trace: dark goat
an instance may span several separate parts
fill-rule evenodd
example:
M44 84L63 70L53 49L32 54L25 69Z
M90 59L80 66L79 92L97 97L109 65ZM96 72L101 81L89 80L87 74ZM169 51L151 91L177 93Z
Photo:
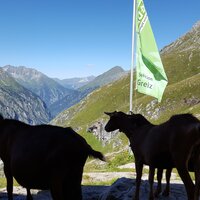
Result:
M105 113L111 117L104 129L109 132L118 129L126 134L130 141L130 145L134 154L135 158L136 166L136 185L135 200L139 200L139 187L140 187L143 164L149 165L149 172L150 192L149 199L154 199L153 190L153 185L155 168L162 169L170 169L176 167L180 176L184 183L186 189L187 195L189 200L194 200L194 185L187 169L188 161L194 146L200 143L200 124L198 119L193 116L189 114L176 115L172 117L166 122L160 125L153 125L140 114L136 114L128 115L122 112L115 112L109 113Z
M81 200L82 198L81 185L83 169L85 163L88 156L92 156L101 160L104 160L104 156L99 152L92 149L87 143L83 137L82 137L70 128L65 128L48 125L43 125L31 126L16 120L4 119L0 116L0 157L4 164L4 170L7 181L8 200L12 200L13 180L13 176L17 181L18 183L27 189L27 199L31 200L32 198L30 193L30 189L50 189L53 200Z

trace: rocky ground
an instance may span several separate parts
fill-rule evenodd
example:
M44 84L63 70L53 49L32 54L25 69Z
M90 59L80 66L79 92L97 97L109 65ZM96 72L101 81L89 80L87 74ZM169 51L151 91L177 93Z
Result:
M82 185L83 200L131 200L135 190L135 172L93 172L91 173L84 173L82 177L87 177L87 180L83 179ZM164 197L161 195L156 199L165 200L187 200L184 186L182 182L177 176L176 174L172 174L171 181L171 191L169 197ZM142 177L142 182L140 192L140 200L147 200L149 191L148 178L148 174L144 173ZM52 200L49 191L31 190L34 200ZM14 187L14 200L26 200L26 190L21 187ZM90 183L106 182L107 181L113 180L113 179L117 180L110 186L105 186L101 185L97 186L91 185L87 185L88 179ZM0 200L7 200L7 196L6 189L0 189ZM134 163L130 163L119 167L121 169L125 168L134 169ZM156 187L157 182L154 186Z
M135 178L136 176L135 167L135 163L129 163L124 165L118 166L119 169L127 169L127 171L123 172L95 172L83 173L83 180L82 182L84 185L88 183L88 182L92 183L107 182L112 182L112 180L117 180L117 179L122 177L129 178ZM147 172L149 169L149 167L144 165L143 169L145 170L146 168L146 173L143 173L142 178L143 180L147 180L148 179L148 175ZM170 180L172 181L176 181L181 179L176 175L178 174L172 173L171 176ZM163 174L163 181L165 176Z
M83 198L83 200L132 200L132 197L135 190L135 179L125 178L119 178L113 185L109 186L82 186ZM184 187L184 186L180 181L178 182L173 182L171 185L171 189L170 196L168 197L164 197L161 195L156 199L165 200L187 200L186 195ZM49 191L43 191L34 190L30 191L32 192L34 200L52 200ZM140 195L140 199L142 200L146 200L148 199L149 187L148 182L147 180L143 180L141 186ZM25 200L26 198L26 191L24 188L20 187L15 187L14 190L14 199L12 200ZM3 200L7 200L6 188L0 190L0 199Z

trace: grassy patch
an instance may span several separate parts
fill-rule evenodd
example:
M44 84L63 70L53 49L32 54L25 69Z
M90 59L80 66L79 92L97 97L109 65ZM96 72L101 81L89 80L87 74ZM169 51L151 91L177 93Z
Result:
M100 181L96 182L98 181L93 181L88 178L87 179L87 174L85 178L85 175L83 176L84 182L83 186L84 185L102 185L100 186L104 185L105 186L109 186L113 184L118 178L114 178L110 180L106 181Z
M108 169L111 170L115 169L115 171L117 167L121 165L123 165L127 163L134 162L134 158L132 154L131 155L128 151L124 151L119 154L115 156L110 160L107 166Z
M5 177L0 177L0 188L5 188L7 184L7 182ZM19 185L15 179L14 178L13 185L15 186L19 186Z

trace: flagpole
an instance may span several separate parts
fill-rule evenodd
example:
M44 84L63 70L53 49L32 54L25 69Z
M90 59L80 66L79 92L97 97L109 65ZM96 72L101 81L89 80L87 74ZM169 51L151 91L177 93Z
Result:
M133 83L134 67L134 56L135 40L135 23L136 13L135 15L136 11L136 0L133 0L133 15L132 30L132 49L131 64L130 82L130 110L128 111L132 112L132 108L133 109L132 107L133 97Z

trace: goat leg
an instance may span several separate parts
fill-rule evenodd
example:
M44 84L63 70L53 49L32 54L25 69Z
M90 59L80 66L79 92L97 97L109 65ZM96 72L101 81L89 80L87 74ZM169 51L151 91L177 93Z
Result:
M199 161L199 157L198 156L198 160L196 164L195 165L195 171L194 169L195 173L195 196L194 200L199 200L200 190L200 166L198 165L200 165Z
M177 166L177 169L180 176L185 186L186 192L187 192L188 200L194 200L194 192L195 190L194 183L193 183L186 166L180 166L182 167Z
M136 200L139 200L139 193L141 181L143 167L143 163L139 161L136 161L135 165L136 163L136 186L135 197L132 199Z
M157 174L157 180L158 182L157 187L154 193L154 196L157 197L158 197L162 190L162 182L161 184L162 179L163 169L159 168L158 167Z
M149 200L154 200L153 188L154 178L155 168L151 166L149 168L149 185L150 187Z
M9 167L4 163L4 172L6 177L7 185L8 200L13 200L13 179L11 171Z
M31 193L29 188L26 188L27 192L27 196L26 200L33 200Z
M166 170L166 185L165 189L162 194L162 195L166 197L169 196L170 188L170 180L172 169L173 168L170 168Z

